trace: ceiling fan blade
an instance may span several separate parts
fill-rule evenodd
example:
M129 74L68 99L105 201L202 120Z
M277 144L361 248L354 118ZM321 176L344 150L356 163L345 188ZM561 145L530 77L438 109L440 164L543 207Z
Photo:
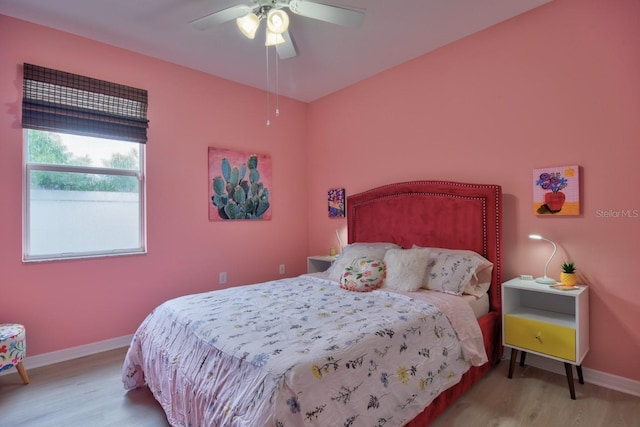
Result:
M345 7L328 5L307 0L290 0L288 7L294 13L306 17L323 21L339 25L350 26L358 26L363 22L365 14L363 10L350 9Z
M293 40L293 38L288 30L281 34L285 40L285 43L280 44L276 45L276 49L279 59L288 59L297 56L297 54Z
M237 5L213 13L194 20L190 22L193 27L200 30L208 29L215 25L224 23L235 19L245 15L251 12L252 8L246 5Z

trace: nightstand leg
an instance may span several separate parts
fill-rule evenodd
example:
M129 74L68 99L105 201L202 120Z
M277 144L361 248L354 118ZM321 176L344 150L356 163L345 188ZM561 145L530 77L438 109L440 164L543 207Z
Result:
M508 378L510 379L512 378L514 369L515 363L517 359L518 350L514 349L511 349L510 365L509 367Z
M575 393L575 388L573 378L572 365L568 363L564 363L568 383L570 391L570 395L572 400L576 400Z
M521 351L520 362L520 366L523 367L525 366L526 351Z
M580 384L584 384L583 374L582 370L582 366L581 365L577 365L576 367L578 375L579 381Z

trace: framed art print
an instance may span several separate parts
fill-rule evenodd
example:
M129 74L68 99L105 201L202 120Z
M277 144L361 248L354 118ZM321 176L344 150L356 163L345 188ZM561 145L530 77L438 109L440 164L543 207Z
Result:
M542 168L533 170L533 204L534 214L540 216L559 216L580 215L579 180L579 166L575 165L567 166Z
M270 220L272 214L271 203L271 174L272 170L271 159L269 155L251 153L212 147L208 147L209 185L209 221L241 220Z
M328 192L328 214L330 218L345 218L345 191L344 187L339 189L330 189Z

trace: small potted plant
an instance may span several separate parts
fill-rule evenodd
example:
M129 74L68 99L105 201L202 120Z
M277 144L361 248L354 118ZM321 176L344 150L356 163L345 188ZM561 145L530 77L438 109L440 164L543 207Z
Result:
M560 280L563 286L573 286L577 283L576 272L575 274L576 268L574 262L565 262L561 265L561 269Z

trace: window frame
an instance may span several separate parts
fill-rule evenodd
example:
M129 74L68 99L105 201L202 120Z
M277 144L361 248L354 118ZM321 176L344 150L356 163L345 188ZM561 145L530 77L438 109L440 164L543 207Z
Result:
M99 167L37 163L29 163L29 144L28 129L23 129L23 217L22 238L23 242L22 259L24 263L76 259L95 258L147 254L146 190L146 143L137 143L139 147L139 169L135 170ZM139 233L138 240L141 246L134 248L78 252L56 253L37 255L31 255L30 203L31 199L31 173L34 171L77 173L84 173L116 176L135 177L139 184L139 207L138 211L139 217ZM64 134L64 132L48 131L53 133Z

